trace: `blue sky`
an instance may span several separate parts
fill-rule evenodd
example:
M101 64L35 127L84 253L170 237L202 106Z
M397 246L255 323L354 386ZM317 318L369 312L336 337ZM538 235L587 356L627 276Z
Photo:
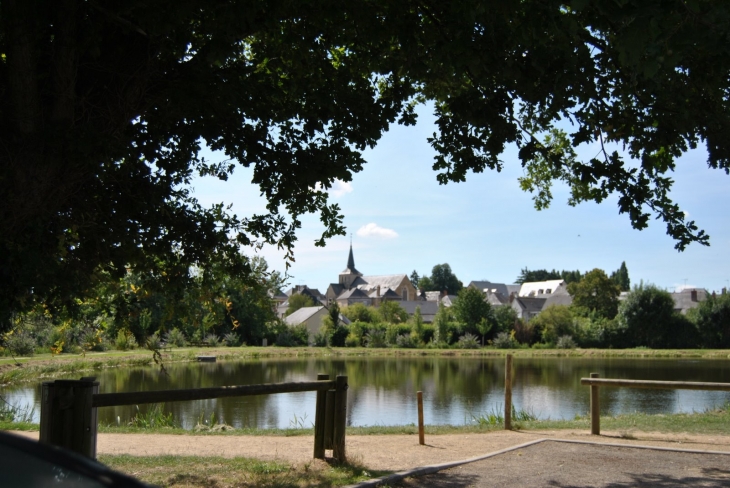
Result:
M416 127L393 126L376 147L363 153L368 163L349 183L336 185L330 192L330 199L340 204L349 236L330 239L324 249L313 245L323 230L317 216L305 217L295 250L295 262L289 269L289 285L304 284L324 291L346 266L351 234L357 269L366 275L405 273L429 274L435 264L448 263L464 285L473 280L513 283L522 268L587 271L598 267L610 273L625 260L633 286L642 280L670 290L693 286L719 291L730 284L730 177L721 171L707 169L705 150L699 149L682 156L673 177L676 182L671 196L690 217L711 236L710 247L692 244L682 253L676 251L663 223L652 219L649 228L639 232L631 227L628 216L619 215L615 197L600 204L585 203L573 208L567 205L568 192L564 186L554 186L552 207L541 212L534 209L531 195L520 190L517 179L523 173L514 147L503 154L504 170L468 175L466 183L439 185L432 167L434 152L425 139L435 131L429 107L421 107ZM264 202L257 187L250 184L251 170L239 167L227 183L209 178L194 181L195 195L203 204L231 203L239 217L263 211ZM273 270L285 271L283 254L270 247L259 251ZM591 157L597 153L597 146L579 149L579 155ZM207 154L213 160L227 159L221 154Z

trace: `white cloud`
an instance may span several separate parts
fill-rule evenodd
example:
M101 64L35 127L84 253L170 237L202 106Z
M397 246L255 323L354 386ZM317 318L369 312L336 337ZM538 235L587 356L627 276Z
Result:
M374 223L369 223L357 230L357 235L361 237L374 237L378 238L389 239L398 237L398 234L394 230L381 227Z
M331 188L326 191L331 195L336 198L338 198L348 193L351 193L353 190L352 184L348 182L344 182L336 179L333 183ZM316 182L314 189L317 191L322 191L322 183Z
M331 189L329 190L331 195L338 198L348 193L351 193L353 190L352 184L349 182L344 182L340 180L335 180L333 185Z

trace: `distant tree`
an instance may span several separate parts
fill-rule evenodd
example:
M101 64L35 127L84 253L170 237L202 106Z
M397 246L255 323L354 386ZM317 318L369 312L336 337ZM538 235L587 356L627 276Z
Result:
M437 290L436 286L429 276L425 275L420 277L419 281L419 285L418 289L422 290L423 291L435 291Z
M560 337L568 335L574 338L575 334L574 318L570 307L563 305L550 305L530 321L534 328L536 333L539 333L544 343L549 344L556 344Z
M508 304L493 307L493 312L495 320L495 333L504 332L510 332L519 318L517 312Z
M628 272L625 261L623 261L619 269L611 274L611 278L619 285L621 291L630 291L630 281Z
M636 347L641 346L658 348L696 347L698 339L694 325L683 316L674 311L674 301L668 292L650 284L650 285L635 287L620 304L618 314L616 318L619 334L623 335L623 346L628 347Z
M434 342L439 345L447 345L451 339L449 331L450 322L453 322L453 314L450 308L443 305L444 304L439 304L439 308L434 318L433 325L434 323Z
M607 276L603 270L597 268L585 274L581 282L575 282L568 285L568 292L573 298L573 307L577 309L581 309L585 312L590 312L609 319L615 317L618 310L618 297L621 291L616 283Z
M452 271L448 263L434 265L431 275L432 287L432 291L445 291L449 294L456 294L463 288L463 284L455 275Z
M404 308L396 301L386 300L381 303L377 310L383 322L394 324L405 323L408 319L408 314Z
M342 315L348 318L350 321L355 322L372 323L377 321L378 315L376 310L372 307L367 306L361 303L355 303L341 309Z
M419 341L423 340L424 323L420 306L416 306L413 316L411 317L412 327L413 332L417 337Z
M544 269L536 270L530 270L527 268L523 268L520 273L515 282L519 284L530 282L534 282L561 279L561 275L554 270L550 272Z
M311 307L315 305L313 301L310 296L299 294L293 294L288 300L289 305L286 311L285 315L288 316L301 308L307 307Z
M692 319L696 326L700 335L703 347L712 348L730 348L730 294L725 293L717 296L708 296L706 300L700 303L698 307L692 309L688 312L688 316Z
M491 305L486 301L483 293L477 289L470 286L459 291L458 296L452 307L455 318L463 325L462 331L469 333L478 333L482 338L482 344L486 334L493 326L495 321Z
M340 309L337 303L335 302L328 306L328 315L334 328L339 327L340 323Z
M411 274L409 278L414 288L418 289L418 286L420 277L416 270L414 270Z
M564 279L563 280L567 283L579 282L582 277L581 271L568 271L566 270L558 271L554 269L550 272L545 269L531 270L527 268L523 268L516 280L516 283L520 284L529 282L533 282Z

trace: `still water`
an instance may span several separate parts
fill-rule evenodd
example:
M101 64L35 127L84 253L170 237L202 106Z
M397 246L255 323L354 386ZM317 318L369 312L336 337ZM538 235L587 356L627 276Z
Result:
M397 425L416 423L416 391L423 390L425 423L462 425L473 421L473 415L503 410L504 374L504 359L495 358L391 357L364 357L341 359L312 358L302 359L281 359L168 365L166 374L153 367L104 370L96 373L102 393L286 382L315 380L318 373L349 376L347 421L350 426ZM595 372L606 378L682 381L730 382L730 360L691 360L552 358L515 358L514 366L513 403L517 409L526 409L542 419L567 419L587 414L589 409L589 388L580 384L580 378ZM167 403L164 407L184 428L192 428L201 420L224 422L236 427L283 428L302 426L311 427L314 418L315 392ZM730 392L679 391L601 388L602 415L637 411L647 413L668 413L702 411L730 402ZM12 405L33 406L37 417L40 410L40 384L2 390L0 394ZM100 423L126 422L135 414L137 407L103 407L98 412Z

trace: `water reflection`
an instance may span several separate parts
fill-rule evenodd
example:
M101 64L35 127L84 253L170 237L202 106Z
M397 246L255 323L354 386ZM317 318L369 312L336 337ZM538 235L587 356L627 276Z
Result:
M114 369L98 372L101 392L139 391L314 380L318 373L349 376L347 425L402 425L416 422L416 391L423 390L425 419L428 424L463 424L470 421L473 415L502 409L504 382L504 360L495 358L378 357L340 359L307 358L168 365L169 376L154 368ZM565 358L515 359L513 399L516 408L530 410L541 418L571 418L588 413L589 389L579 384L579 379L597 371L601 377L679 381L730 382L730 362L721 360L710 361ZM295 426L311 426L314 416L315 392L167 403L164 408L186 428L192 428L199 422L225 422L236 427L285 428ZM601 388L602 414L627 412L664 413L701 411L730 401L730 394L725 392L650 390ZM36 415L40 410L40 384L34 387L23 387L3 391L3 395L11 404L35 405ZM99 408L99 422L114 424L118 418L126 423L136 411L136 406ZM139 410L144 412L148 406L140 405Z

